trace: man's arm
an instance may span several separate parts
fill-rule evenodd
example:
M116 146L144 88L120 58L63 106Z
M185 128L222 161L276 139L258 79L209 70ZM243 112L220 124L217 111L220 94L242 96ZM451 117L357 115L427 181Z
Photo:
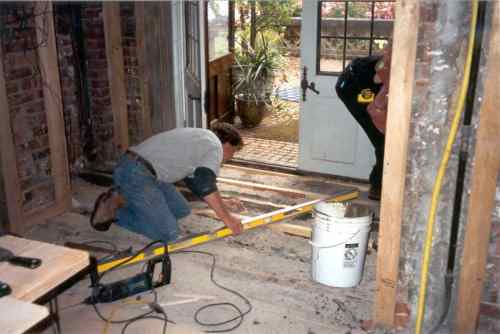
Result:
M235 217L228 211L223 202L220 194L217 190L204 197L203 196L203 200L209 205L209 207L215 211L217 215L223 222L227 227L231 229L234 235L237 235L241 233L243 229L240 219Z

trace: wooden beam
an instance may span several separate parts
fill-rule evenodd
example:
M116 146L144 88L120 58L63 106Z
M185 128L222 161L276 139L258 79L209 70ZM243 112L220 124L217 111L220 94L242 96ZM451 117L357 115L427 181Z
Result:
M278 223L267 226L272 230L275 231L303 237L307 238L311 238L312 231L311 227L302 226L294 224L280 222ZM212 219L221 220L212 209L208 208L202 208L200 209L193 209L193 213L200 216L204 216ZM246 216L237 214L232 214L240 219L247 219L250 217Z
M303 226L289 223L276 223L278 224L269 225L269 228L274 231L280 232L296 236L298 236L310 239L312 234L312 228L307 226Z
M111 103L114 125L114 134L115 148L118 153L123 152L129 147L128 121L127 98L126 92L124 64L122 42L121 25L120 6L120 2L103 2L103 17L108 77L110 87Z
M398 83L390 86L385 151L379 237L379 247L377 259L375 310L374 318L376 323L387 326L393 326L395 318L396 296L399 268L400 245L401 229L403 218L403 206L410 119L412 108L412 101L416 55L417 36L419 21L419 7L418 0L401 0L396 3L396 18L394 27L391 72L390 82Z
M293 198L305 198L303 197L317 198L325 196L325 194L321 194L315 193L286 188L281 187L269 186L263 184L234 180L226 178L218 177L217 182L238 186L245 187L261 190L268 191L272 191L285 194Z
M145 12L144 7L145 3L141 1L142 2L135 2L134 9L136 28L136 43L138 67L138 72L141 98L142 126L143 139L149 138L152 134L150 95L150 73L146 65L147 53L145 45L146 36L145 33Z
M51 175L54 180L55 188L55 201L54 206L62 208L58 211L64 211L71 206L71 193L68 163L62 98L59 74L58 59L56 44L53 13L52 6L52 2L36 2L36 13L44 13L35 17L37 37L39 63L43 84L44 103L47 121L50 151L51 167Z
M9 232L19 233L22 223L22 213L21 208L22 198L20 190L20 185L16 161L15 147L13 139L13 134L11 125L10 112L7 98L5 76L3 65L4 65L3 54L3 43L0 36L0 160L0 165L3 176L9 222L8 226Z
M171 7L172 5L170 1L146 1L144 4L144 14L145 18L144 27L144 43L147 56L145 63L148 82L150 114L151 124L153 133L157 133L175 128L177 125L177 120L175 108L174 80L179 78L174 78L173 65Z
M455 330L456 333L474 333L478 322L480 302L484 283L491 229L491 214L494 208L496 188L500 166L500 156L497 150L500 143L500 115L497 109L497 98L500 81L498 74L500 70L500 6L498 2L492 2L493 9L492 28L490 34L489 48L484 97L479 116L480 120L476 138L474 164L472 170L471 191L465 235L462 265L460 273Z
M281 209L289 206L287 205L282 204L278 204L268 201L259 200L239 195L235 197L228 197L231 198L236 198L242 202L244 203L248 203L264 207L270 207L274 209ZM224 195L223 198L227 198Z
M224 165L223 169L230 169L258 175L266 174L267 175L274 175L278 177L287 178L288 181L292 179L302 181L303 183L307 183L307 181L317 181L318 179L326 184L330 184L334 186L356 187L361 191L369 191L369 186L365 183L348 182L336 179L332 179L335 177L319 176L311 176L309 172L307 175L299 174L301 175L291 172L283 172L272 170L263 169L259 169L248 167L228 163Z

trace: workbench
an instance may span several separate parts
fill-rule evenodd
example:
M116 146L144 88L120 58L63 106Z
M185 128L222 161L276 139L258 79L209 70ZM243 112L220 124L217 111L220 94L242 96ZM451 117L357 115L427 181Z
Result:
M0 246L8 249L18 256L38 258L42 260L42 265L34 270L12 265L7 262L0 263L0 281L7 283L13 289L9 297L0 298L0 315L10 309L15 309L22 305L22 309L33 317L20 317L16 319L8 317L0 317L0 328L9 328L13 323L4 323L4 321L16 322L16 330L11 333L21 333L35 324L34 319L38 322L47 316L37 305L25 305L32 303L42 305L49 303L50 314L56 321L57 331L60 331L57 312L57 295L72 285L87 273L89 264L89 255L86 251L77 250L57 245L7 235L0 237ZM20 318L26 326L19 331L21 325Z

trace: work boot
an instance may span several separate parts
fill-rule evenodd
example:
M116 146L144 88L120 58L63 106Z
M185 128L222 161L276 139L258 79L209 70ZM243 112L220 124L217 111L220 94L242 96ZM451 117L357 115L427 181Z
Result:
M117 217L116 219L118 209L125 205L125 200L123 196L119 194L116 188L110 188L109 190L101 194L97 199L95 203L94 208L90 220L91 226L95 229L99 231L105 231L109 230L111 224L117 221Z

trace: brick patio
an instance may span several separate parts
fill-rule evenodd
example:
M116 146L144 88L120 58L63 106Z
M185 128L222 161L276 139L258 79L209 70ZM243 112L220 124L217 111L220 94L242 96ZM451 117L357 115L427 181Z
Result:
M296 168L298 163L298 144L289 142L270 140L244 136L243 138L245 145L243 149L235 155L235 158L255 162L278 165L294 168Z

